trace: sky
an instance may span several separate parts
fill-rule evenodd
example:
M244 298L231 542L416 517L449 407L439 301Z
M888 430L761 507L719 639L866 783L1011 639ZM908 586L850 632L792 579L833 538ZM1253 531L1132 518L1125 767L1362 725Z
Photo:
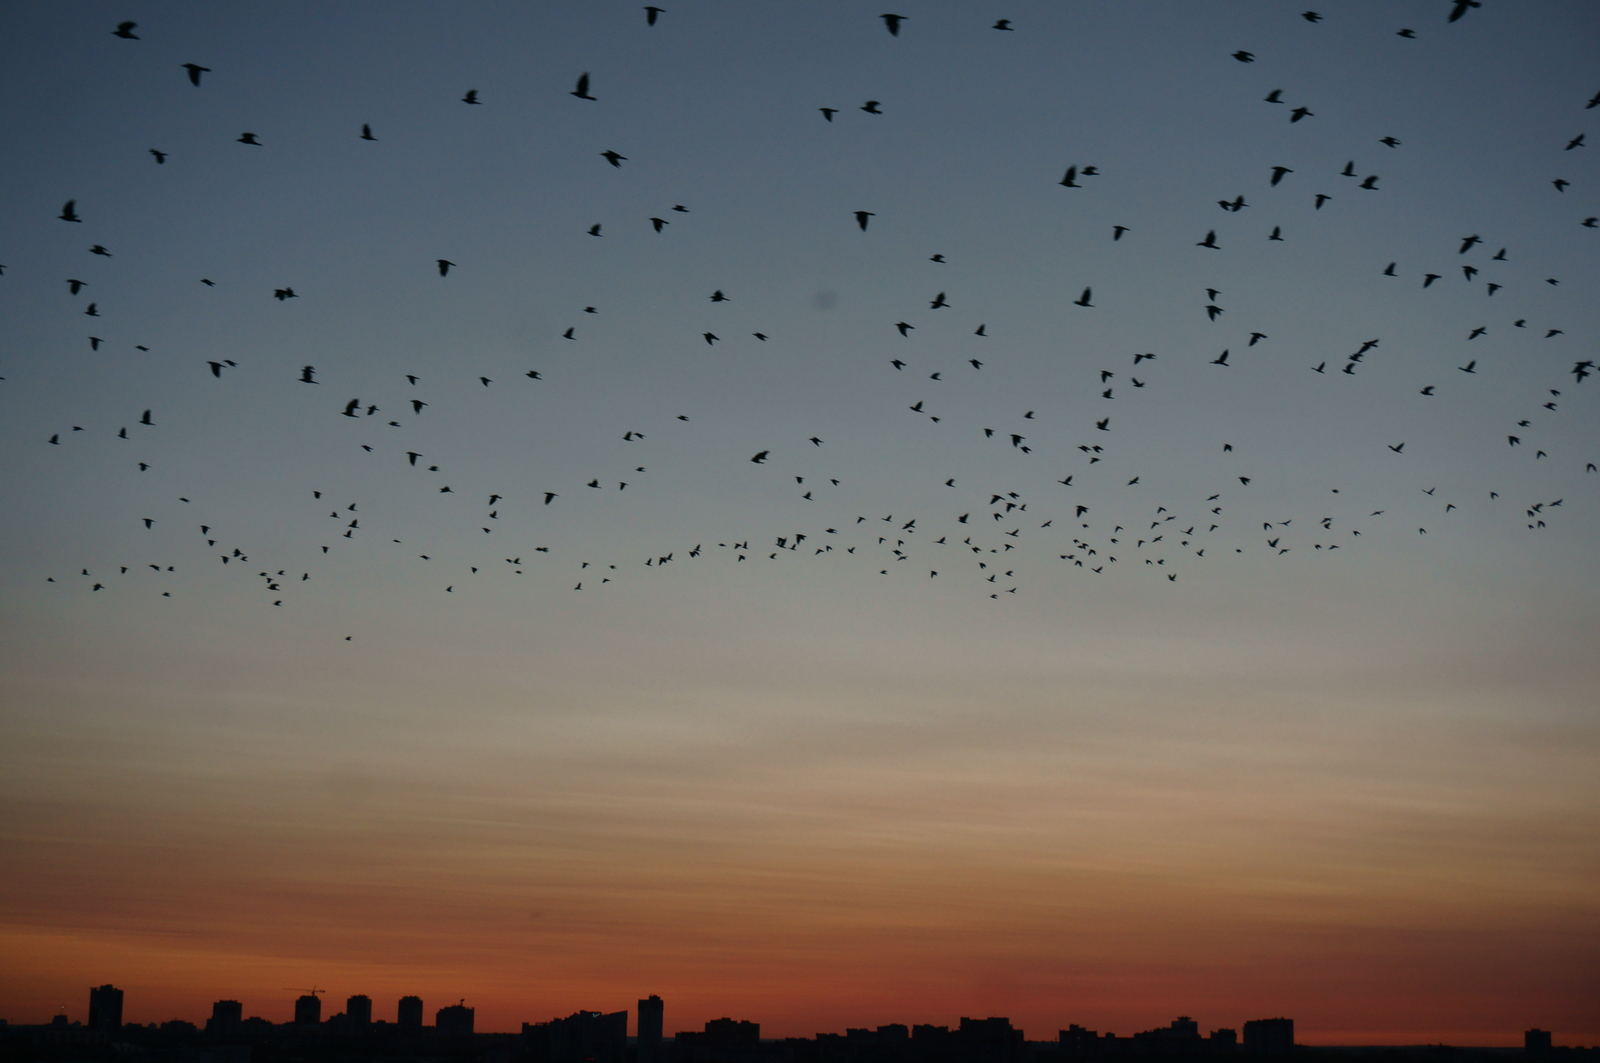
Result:
M1205 1030L1288 1014L1302 1043L1514 1045L1534 1025L1566 1044L1600 1043L1599 380L1584 380L1600 332L1597 9L1578 0L1487 0L1450 23L1451 0L1291 3L1025 0L672 0L652 26L638 4L608 0L78 3L8 5L1 34L1 483L0 1018L85 1017L90 984L123 987L128 1021L203 1020L216 998L283 1022L299 989L370 995L383 1019L401 994L475 1006L480 1031L664 996L668 1033L728 1014L780 1036L1005 1014L1036 1040L1074 1023L1124 1035L1192 1014Z

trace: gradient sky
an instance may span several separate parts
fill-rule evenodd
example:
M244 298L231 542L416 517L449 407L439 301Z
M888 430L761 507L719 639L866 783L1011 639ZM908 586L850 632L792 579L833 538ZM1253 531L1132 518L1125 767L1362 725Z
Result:
M202 3L9 4L0 21L5 167L0 173L3 708L0 718L0 1018L84 1017L88 985L123 986L130 1021L202 1020L217 997L286 1021L298 986L372 995L385 1019L401 994L476 1005L480 1030L665 996L669 1032L724 1014L761 1022L767 1037L1005 1014L1039 1040L1072 1022L1125 1035L1189 1013L1206 1029L1286 1013L1304 1042L1516 1044L1531 1025L1568 1044L1600 1042L1600 566L1600 381L1574 377L1600 333L1597 167L1600 13L1582 0L1491 0L1448 25L1449 0L1326 0L1313 24L1291 3L978 0L672 0L653 28L632 0ZM586 70L596 102L567 94Z

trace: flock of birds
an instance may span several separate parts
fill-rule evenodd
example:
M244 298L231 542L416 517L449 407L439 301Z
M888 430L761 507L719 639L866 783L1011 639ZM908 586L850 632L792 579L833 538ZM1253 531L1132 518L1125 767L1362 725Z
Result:
M1013 426L964 424L929 399L919 399L901 412L970 433L974 442L1061 462L1060 491L1045 495L1012 487L974 491L951 476L942 483L953 502L924 513L854 511L829 501L842 479L822 467L828 441L814 434L786 448L777 442L737 459L772 470L773 481L822 515L757 536L743 534L643 551L626 563L558 556L538 541L532 523L548 507L578 506L589 491L627 492L650 476L644 463L605 476L573 475L569 481L482 491L452 487L449 473L420 450L370 440L352 444L386 465L381 473L437 477L420 490L449 497L457 515L491 538L467 556L416 555L422 563L456 562L437 587L439 593L465 593L474 577L548 572L576 592L601 588L634 571L723 556L733 565L806 556L848 558L878 577L913 571L921 580L964 579L992 599L1020 593L1045 565L1099 576L1132 568L1175 583L1184 568L1222 554L1348 551L1361 545L1363 530L1385 520L1386 505L1350 494L1329 499L1329 510L1250 522L1248 539L1232 507L1251 489L1250 469L1241 463L1183 500L1103 501L1108 492L1139 487L1142 475L1109 474L1117 414L1092 419L1069 455L1041 451L1027 410ZM208 512L176 530L215 565L259 580L264 605L291 607L299 588L316 585L315 565L265 557L229 528L227 513ZM306 364L295 378L332 416L395 430L432 410L423 373L398 373L379 400L322 396L318 365ZM361 499L332 499L308 482L304 500L318 513L313 557L330 559L371 537L404 552L406 541L362 522ZM1534 417L1556 416L1566 390L1582 385L1597 365L1593 358L1573 358L1570 371L1545 383L1542 409L1503 428L1507 446L1525 448L1529 461L1565 463L1590 475L1598 471L1589 456L1548 453ZM1107 408L1154 383L1171 356L1139 351L1122 364L1098 370L1092 385ZM172 573L176 564L93 562L72 573L41 573L39 578L90 594L114 590L132 572ZM1509 255L1473 232L1449 250L1463 278L1493 298L1505 285L1490 272ZM1540 530L1567 499L1503 500L1499 489L1470 504L1518 505L1530 530ZM1307 373L1356 375L1381 351L1382 338L1371 338L1336 363L1306 364ZM620 438L645 450L671 430L693 431L694 418L673 410L646 431L628 427ZM109 321L90 281L70 276L62 284L86 317ZM1447 275L1378 262L1373 272L1426 290ZM1096 165L1071 164L1057 183L1069 191L1106 178ZM1338 174L1363 194L1383 192L1380 174L1360 172L1352 159ZM1508 327L1531 331L1552 344L1571 342L1561 324L1515 319ZM918 324L903 318L884 324L885 341L911 351ZM162 429L158 403L117 430L117 438ZM1291 106L1275 88L1261 102L1283 107L1291 125L1317 117L1306 105ZM1419 485L1441 521L1468 504ZM69 197L58 219L93 232L95 219ZM219 356L195 368L219 381L242 369L237 361ZM897 352L882 363L887 374L920 374L915 355ZM1221 290L1208 287L1201 309L1211 323L1228 315ZM1293 184L1294 168L1279 165L1260 175L1266 190ZM874 211L861 209L837 221L872 238ZM189 86L202 92L212 68L193 62L181 66ZM66 448L85 427L68 424L39 442ZM1242 193L1216 201L1220 210L1236 216L1254 206ZM1224 247L1217 227L1190 241L1200 254ZM582 73L569 95L598 104L590 73ZM1454 0L1444 20L1454 23L1481 5L1479 0ZM459 264L442 256L425 265L451 284ZM129 513L122 518L156 534L169 519ZM1235 344L1206 360L1220 372L1234 368ZM1105 239L1118 244L1135 229L1106 219ZM898 38L911 19L885 12L882 26ZM976 349L959 372L981 373L990 362ZM1463 357L1450 379L1476 375L1479 359ZM301 297L287 284L261 295L281 303ZM947 290L928 298L928 313L951 309ZM138 22L123 21L111 33L138 42ZM598 154L609 167L622 168L629 158L609 148ZM1096 309L1093 287L1084 287L1072 306ZM1445 381L1425 380L1417 393L1434 399ZM459 101L466 106L486 105L478 89L467 89ZM677 218L650 216L651 230L662 235ZM776 451L806 451L777 472ZM1242 349L1271 341L1266 332L1249 331ZM651 5L642 9L651 27L669 12ZM269 148L255 132L244 131L237 143ZM113 250L91 241L88 254L114 260ZM860 111L882 116L882 100L866 100ZM1390 152L1403 150L1399 138L1373 138ZM1560 151L1581 151L1587 144L1579 132ZM171 153L151 147L154 165L167 166ZM719 288L705 296L714 305L734 300ZM1255 53L1240 49L1231 56L1241 64L1255 62ZM362 124L359 139L377 143L372 124ZM1012 19L999 19L991 29L1016 33ZM1405 455L1406 440L1383 443L1395 455ZM699 336L708 346L724 340L710 328ZM1600 217L1575 218L1576 225L1596 230ZM833 123L840 108L820 107L823 122ZM579 343L579 325L570 325L560 337ZM1469 344L1488 333L1482 325L1461 338ZM90 333L88 347L97 352L109 340ZM1313 208L1320 211L1334 197L1318 191ZM978 322L970 335L986 340L989 323ZM942 382L949 367L926 374L930 382ZM527 381L544 382L540 368L528 368ZM1283 241L1282 226L1274 226L1265 239ZM1564 195L1571 182L1556 177L1555 191ZM1317 24L1325 16L1308 10L1300 17ZM768 343L770 332L753 331L757 343ZM1415 40L1415 30L1401 27L1398 36ZM483 389L501 382L479 375ZM666 213L693 213L681 203ZM1600 107L1600 92L1583 106ZM598 223L587 234L607 236Z

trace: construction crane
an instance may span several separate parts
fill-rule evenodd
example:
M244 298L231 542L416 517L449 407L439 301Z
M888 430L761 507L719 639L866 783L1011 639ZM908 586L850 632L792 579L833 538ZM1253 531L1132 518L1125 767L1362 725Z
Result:
M302 989L294 987L282 987L284 991L293 991L311 995L314 997L318 994L327 992L327 990L318 988Z

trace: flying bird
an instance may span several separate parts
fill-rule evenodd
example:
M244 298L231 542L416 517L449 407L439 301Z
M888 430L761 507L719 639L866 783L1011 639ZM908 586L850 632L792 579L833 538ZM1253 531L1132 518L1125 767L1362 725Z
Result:
M1090 303L1091 289L1086 287L1081 295L1079 300L1074 301L1074 304L1082 307L1091 307L1095 304Z
M1243 50L1232 53L1232 57L1242 63L1248 63L1253 62L1255 57L1253 53Z
M188 78L193 86L199 87L201 83L201 75L212 71L208 68L191 63L186 63L181 65L188 73Z
M569 94L581 99L593 101L598 99L589 94L590 75L587 71L578 77L575 88Z
M1264 102L1268 102L1280 104L1283 103L1281 97L1282 89L1274 89L1264 98Z
M866 231L868 226L868 219L876 214L872 212L858 210L853 213L862 232Z
M906 18L906 16L886 13L880 16L889 32L893 36L898 36L901 24Z
M1305 107L1297 107L1291 114L1291 123L1296 123L1307 117L1316 116Z
M147 151L153 156L159 165L163 165L169 154L153 148Z
M450 268L456 264L451 261L443 259L437 259L436 264L441 277L447 276Z
M58 216L60 220L82 223L82 220L75 211L75 199L66 201L62 209L62 213Z
M1206 247L1212 249L1220 249L1216 242L1216 235L1215 230L1210 230L1206 235L1205 239L1197 243L1197 246Z
M998 30L1010 31L1014 29L1010 24L1011 19L999 19L991 28Z
M838 109L826 107L822 107L818 109L823 115L826 121L831 123L833 120L833 115L838 113Z
M482 103L478 98L478 89L469 89L462 98L461 102L473 105L478 105Z
M360 135L360 139L374 141L378 138L372 135L370 124L363 123L362 130Z
M859 109L871 114L879 115L883 113L878 109L881 101L875 100L867 100Z
M620 168L620 161L627 161L627 157L621 156L617 153L608 149L607 151L600 153L613 167Z
M752 457L750 461L754 463L761 464L765 462L770 452L766 450L763 450Z
M244 132L237 138L237 142L261 147L261 143L253 132Z
M1295 172L1292 169L1284 166L1273 166L1270 186L1277 186L1284 175Z
M124 21L119 23L115 30L111 31L112 35L125 39L138 40L142 38L131 32L138 24L132 21Z
M1469 9L1481 7L1481 0L1454 0L1454 6L1446 21L1452 23L1463 17Z

